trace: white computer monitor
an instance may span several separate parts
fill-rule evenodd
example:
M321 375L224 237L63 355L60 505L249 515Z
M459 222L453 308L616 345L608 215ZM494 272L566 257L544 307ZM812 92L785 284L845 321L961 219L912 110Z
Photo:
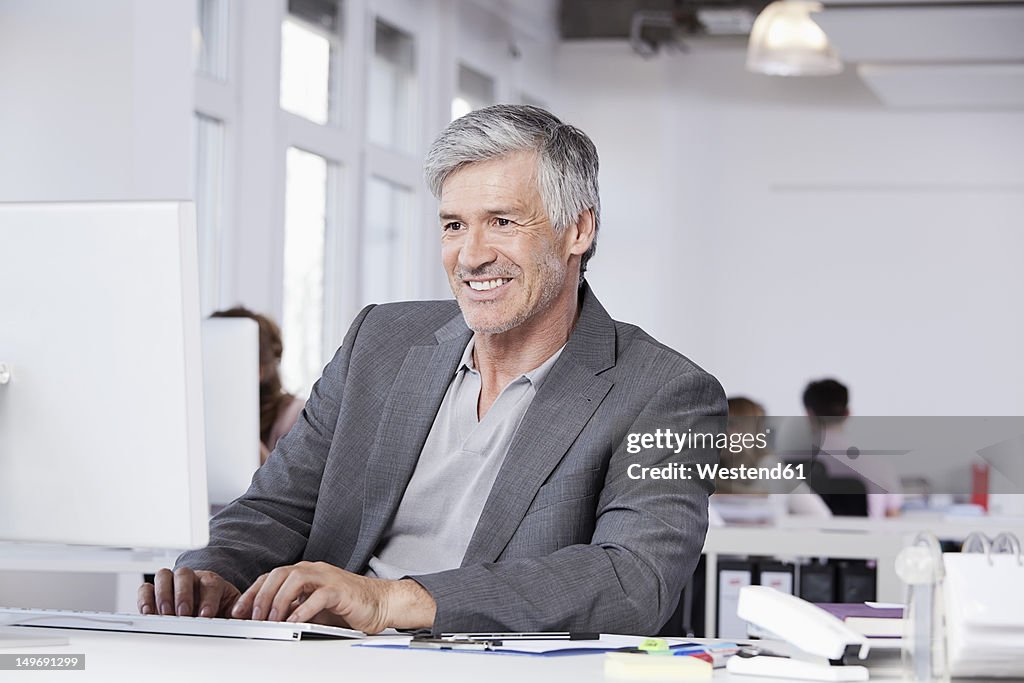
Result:
M208 542L208 509L204 447L200 321L194 209L188 202L94 202L90 203L0 203L0 363L10 368L9 381L0 385L0 539L140 548L191 548Z
M253 475L260 465L259 350L259 326L253 319L217 317L202 321L204 413L209 501L215 507L226 505L246 491Z

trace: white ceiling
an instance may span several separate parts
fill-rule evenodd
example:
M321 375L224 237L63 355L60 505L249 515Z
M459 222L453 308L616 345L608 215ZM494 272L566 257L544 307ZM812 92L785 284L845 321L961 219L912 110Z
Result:
M862 79L882 101L891 106L905 108L967 109L1024 109L1024 65L998 64L909 65L887 64L861 64L857 70Z
M870 4L847 0L840 6L828 6L814 16L848 66L854 66L863 80L882 101L893 107L972 108L1024 108L1024 3L969 3L941 6L934 4L913 6L874 2Z

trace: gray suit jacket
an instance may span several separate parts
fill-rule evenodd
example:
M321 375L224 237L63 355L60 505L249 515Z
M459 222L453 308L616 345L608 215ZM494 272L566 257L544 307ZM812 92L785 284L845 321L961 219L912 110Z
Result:
M634 326L612 320L585 284L580 317L569 341L528 410L510 446L459 568L413 577L431 593L437 604L435 630L576 630L629 633L654 633L670 616L696 564L707 529L707 502L711 481L631 479L628 467L714 461L718 455L710 450L653 448L629 454L626 435L668 428L683 433L706 417L725 415L724 391L712 376ZM362 574L394 515L444 395L471 335L454 301L400 303L366 307L356 318L342 345L315 386L301 418L254 477L249 491L211 520L210 546L184 554L177 564L215 571L242 590L270 569L304 560L325 562Z

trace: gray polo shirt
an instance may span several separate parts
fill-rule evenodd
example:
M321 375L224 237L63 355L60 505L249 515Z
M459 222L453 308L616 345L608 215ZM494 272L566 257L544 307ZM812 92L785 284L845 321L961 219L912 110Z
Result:
M416 467L393 520L369 564L366 576L390 579L451 569L460 566L486 501L516 431L541 384L561 353L564 346L537 368L518 377L505 387L481 421L476 418L482 381L473 361L475 334L465 350L455 376L448 388L420 455Z

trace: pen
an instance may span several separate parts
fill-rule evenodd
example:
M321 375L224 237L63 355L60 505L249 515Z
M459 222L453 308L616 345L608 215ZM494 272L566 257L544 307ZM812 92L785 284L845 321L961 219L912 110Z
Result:
M425 649L448 650L461 650L492 651L496 647L501 646L501 641L489 640L478 640L438 638L439 639L427 638L413 638L409 644L409 648Z
M493 633L481 632L479 633L443 633L440 638L445 639L488 640L568 640L572 641L585 640L600 640L600 634L583 632L521 632Z

